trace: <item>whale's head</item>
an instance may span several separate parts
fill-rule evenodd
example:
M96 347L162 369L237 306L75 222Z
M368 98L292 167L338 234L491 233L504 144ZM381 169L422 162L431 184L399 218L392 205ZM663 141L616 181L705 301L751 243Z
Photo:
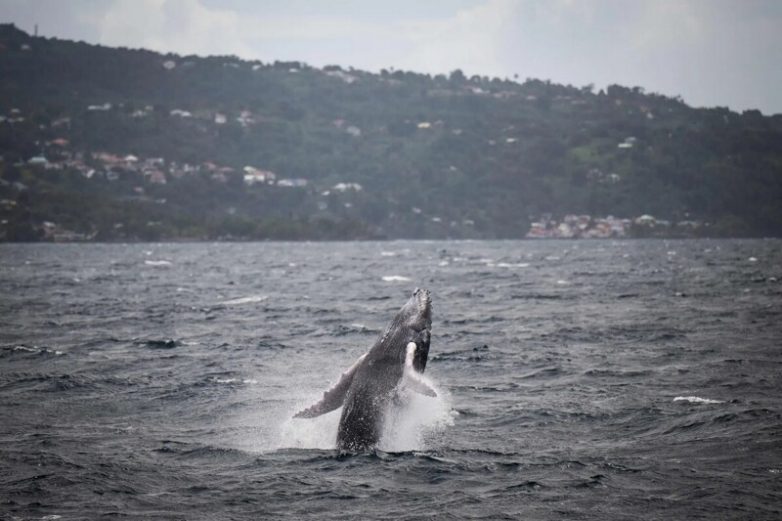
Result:
M415 348L406 352L406 358L412 355L412 366L419 372L423 372L427 363L430 341L432 314L431 296L429 290L417 288L411 297L400 310L395 321L407 333L404 341L405 349L412 348L411 343L415 344Z
M426 330L431 332L432 311L430 291L424 289L416 288L411 297L400 310L397 316L403 324L416 332L420 332Z

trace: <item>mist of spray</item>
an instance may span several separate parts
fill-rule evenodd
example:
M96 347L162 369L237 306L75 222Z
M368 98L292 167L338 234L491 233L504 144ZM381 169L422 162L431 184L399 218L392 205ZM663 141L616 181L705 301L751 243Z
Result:
M387 452L399 452L431 449L436 444L437 434L449 426L453 425L454 417L451 406L450 395L445 393L430 379L425 380L437 391L437 397L429 397L418 394L406 389L402 389L389 407L378 448ZM341 409L332 412L313 419L291 419L296 409L290 409L280 424L276 442L272 444L274 449L292 448L329 450L336 448L336 438Z

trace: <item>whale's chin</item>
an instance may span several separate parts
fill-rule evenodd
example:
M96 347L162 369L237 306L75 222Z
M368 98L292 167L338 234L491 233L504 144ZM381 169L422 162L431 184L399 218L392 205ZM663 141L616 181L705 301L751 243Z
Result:
M409 324L415 331L431 331L432 312L431 295L429 290L417 288L413 293L412 299L415 304L415 311Z
M419 313L425 315L431 316L431 295L429 290L417 288L413 294L416 299L418 306Z

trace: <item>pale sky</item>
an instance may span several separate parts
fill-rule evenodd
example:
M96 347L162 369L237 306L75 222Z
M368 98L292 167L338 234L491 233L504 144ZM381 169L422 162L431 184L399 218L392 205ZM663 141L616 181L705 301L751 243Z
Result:
M672 96L681 95L688 104L699 107L725 106L738 111L757 107L765 114L782 113L782 0L386 0L0 0L0 22L12 22L30 33L37 22L40 34L113 46L139 47L185 54L232 54L248 59L302 61L314 66L333 64L372 71L388 68L430 73L448 73L457 68L470 75L547 79L576 86L620 84Z

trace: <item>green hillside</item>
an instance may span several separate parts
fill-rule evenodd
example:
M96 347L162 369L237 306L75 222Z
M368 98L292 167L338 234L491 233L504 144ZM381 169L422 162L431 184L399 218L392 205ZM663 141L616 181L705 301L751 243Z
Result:
M401 71L382 71L378 74L336 67L315 68L299 62L254 63L230 57L181 56L33 37L7 24L0 27L0 236L4 240L138 240L187 239L506 238L524 237L541 215L549 228L569 214L626 218L628 235L781 236L782 228L782 115L764 116L759 111L733 112L725 108L693 109L681 100L615 85L602 90L554 84L546 81L467 77L460 71L434 76ZM653 215L652 224L638 216Z

